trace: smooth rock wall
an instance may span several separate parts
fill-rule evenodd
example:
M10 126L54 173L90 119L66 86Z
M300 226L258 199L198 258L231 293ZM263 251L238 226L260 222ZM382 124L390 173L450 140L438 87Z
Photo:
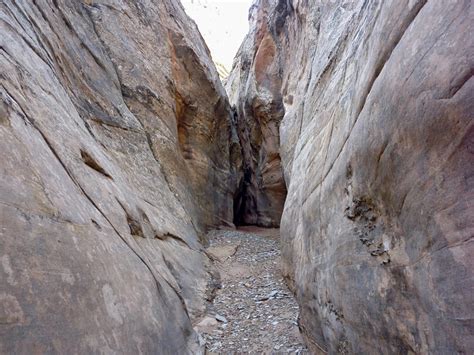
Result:
M198 341L191 322L204 311L208 276L206 268L208 260L201 251L199 239L207 227L232 223L234 180L231 170L229 141L231 110L206 46L193 22L188 19L179 1L116 0L52 1L6 0L0 3L0 310L0 353L196 353Z
M474 245L474 155L473 144L474 80L473 6L470 0L435 1L413 0L309 1L305 0L258 0L253 7L250 36L242 47L231 76L231 102L283 102L284 108L279 130L280 152L288 192L281 224L285 276L295 293L301 307L300 328L314 352L387 354L398 353L472 353L474 349ZM259 76L260 53L266 53L266 70ZM257 91L261 80L275 90ZM232 99L232 92L239 92L240 99Z

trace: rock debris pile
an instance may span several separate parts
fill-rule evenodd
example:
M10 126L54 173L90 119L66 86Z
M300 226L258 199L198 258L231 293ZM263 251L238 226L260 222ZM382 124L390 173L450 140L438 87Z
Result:
M300 337L297 323L298 307L293 296L286 286L280 272L279 229L265 229L249 228L237 230L217 230L209 233L210 247L206 250L220 273L220 287L213 302L209 308L208 316L201 320L196 327L206 344L207 350L211 352L253 352L293 353L297 354L308 353Z

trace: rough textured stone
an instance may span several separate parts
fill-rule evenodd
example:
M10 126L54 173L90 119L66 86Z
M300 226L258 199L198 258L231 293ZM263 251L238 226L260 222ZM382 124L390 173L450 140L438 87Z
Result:
M229 161L230 107L206 47L195 26L187 17L178 1L115 0L53 1L7 0L0 3L0 261L0 353L67 353L72 350L78 353L166 353L178 354L198 351L198 340L190 322L203 313L207 279L207 259L201 251L199 236L208 226L231 224L233 183Z
M256 127L262 123L261 117L250 112L263 103L283 101L285 112L280 125L280 147L288 195L281 225L285 275L295 292L301 307L300 326L314 352L345 353L471 353L474 349L474 253L473 240L474 228L473 89L474 47L472 37L474 20L472 1L379 0L349 1L260 0L255 3L251 33L242 48L230 77L232 102L240 102L239 114ZM272 117L280 108L267 112Z
M239 174L239 185L234 197L234 220L236 224L248 224L268 227L279 226L286 195L286 189L279 151L279 126L284 114L284 108L281 93L280 55L275 40L278 31L275 27L269 28L265 19L272 18L275 14L267 11L284 11L280 8L274 9L263 2L257 6L252 6L249 16L251 31L245 39L236 57L231 75L227 80L226 88L229 95L229 99L234 108L236 129L241 147L242 160L239 166L239 161L235 161Z

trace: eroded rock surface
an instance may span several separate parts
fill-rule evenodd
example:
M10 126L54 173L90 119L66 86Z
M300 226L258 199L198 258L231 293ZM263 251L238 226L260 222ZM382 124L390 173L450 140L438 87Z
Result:
M474 253L473 240L474 222L473 89L474 47L472 37L474 20L472 1L379 0L349 1L258 0L252 12L252 29L237 59L229 81L232 103L241 103L237 110L244 120L251 120L248 136L265 121L280 120L280 151L288 193L281 226L285 276L296 293L301 309L300 326L313 351L335 353L471 353L474 349ZM267 139L265 133L256 140L248 139L257 151L264 145L254 144ZM268 136L278 142L273 130ZM254 165L263 161L254 157ZM263 108L262 116L254 113Z
M203 312L207 278L207 259L201 252L199 237L206 227L232 223L232 195L234 188L229 160L230 107L208 51L194 24L188 19L178 1L85 0L81 1L8 0L0 2L0 261L0 353L81 353L167 353L178 354L198 351L197 337L191 322Z
M229 95L229 99L234 109L234 123L241 147L242 160L240 166L236 160L240 172L237 191L234 196L234 219L237 224L247 224L268 227L279 226L287 191L283 175L279 150L280 143L279 136L279 126L285 112L281 92L282 79L280 71L280 52L275 41L280 27L271 23L267 23L267 18L272 18L279 9L273 9L266 1L251 7L249 15L251 30L245 39L236 57L231 75L227 80L226 88Z

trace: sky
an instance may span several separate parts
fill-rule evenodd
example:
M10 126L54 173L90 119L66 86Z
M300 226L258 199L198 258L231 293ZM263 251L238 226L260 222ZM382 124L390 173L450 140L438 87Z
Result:
M210 50L214 61L223 65L229 70L231 70L233 59L248 31L248 12L253 0L181 0L188 15L197 23L198 27Z

